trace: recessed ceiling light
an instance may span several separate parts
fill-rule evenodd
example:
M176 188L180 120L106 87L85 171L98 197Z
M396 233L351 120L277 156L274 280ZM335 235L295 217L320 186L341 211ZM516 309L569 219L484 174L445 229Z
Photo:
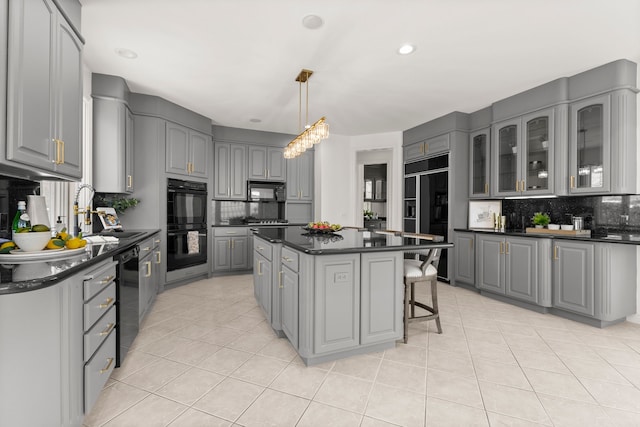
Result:
M134 59L138 57L137 53L131 50L124 48L118 48L114 50L118 55L124 58L129 59Z
M311 29L315 29L319 28L323 25L323 21L322 18L316 15L311 14L304 17L302 21L305 28Z
M403 44L398 50L397 52L402 55L406 55L410 54L414 52L416 48L413 45L409 44Z
M253 123L261 123L262 121L261 119L257 118L251 118L249 121Z

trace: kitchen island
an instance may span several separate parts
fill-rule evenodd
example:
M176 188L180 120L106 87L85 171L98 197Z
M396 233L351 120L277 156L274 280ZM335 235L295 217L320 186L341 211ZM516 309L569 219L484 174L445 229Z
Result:
M372 232L358 229L345 229L336 233L312 234L300 227L254 228L254 294L274 330L280 337L286 337L307 366L359 354L380 351L394 346L403 335L403 252L436 248L451 248L454 244L389 233Z

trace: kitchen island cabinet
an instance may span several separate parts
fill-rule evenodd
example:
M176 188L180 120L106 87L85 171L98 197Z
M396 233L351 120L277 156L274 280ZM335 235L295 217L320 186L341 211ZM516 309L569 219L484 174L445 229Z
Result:
M412 238L348 229L329 235L309 235L297 227L257 228L254 237L254 289L256 297L277 334L287 337L305 363L310 365L353 355L392 348L403 333L403 252L408 250L454 247L449 243L436 243Z

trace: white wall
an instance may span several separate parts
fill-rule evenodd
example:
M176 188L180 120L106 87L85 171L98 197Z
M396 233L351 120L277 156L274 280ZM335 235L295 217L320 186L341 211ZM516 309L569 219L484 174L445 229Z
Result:
M327 221L344 225L357 225L362 224L362 214L361 197L358 188L357 152L362 151L388 149L392 153L388 175L396 178L387 188L390 217L391 223L387 224L388 228L401 229L402 225L402 157L402 131L381 134L356 136L352 137L332 134L329 139L322 142L315 147L315 206L314 219Z

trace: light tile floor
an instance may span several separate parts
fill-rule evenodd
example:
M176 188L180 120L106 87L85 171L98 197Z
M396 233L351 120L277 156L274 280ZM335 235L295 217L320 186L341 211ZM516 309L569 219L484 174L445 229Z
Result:
M467 290L440 283L439 296L444 333L438 336L432 322L411 324L409 343L378 353L350 358L306 368L287 341L275 337L253 297L252 275L209 278L160 294L123 366L115 370L91 413L85 418L85 426L278 426L352 426L369 427L398 426L640 426L640 325L626 322L601 330L554 316L540 314L487 298Z

